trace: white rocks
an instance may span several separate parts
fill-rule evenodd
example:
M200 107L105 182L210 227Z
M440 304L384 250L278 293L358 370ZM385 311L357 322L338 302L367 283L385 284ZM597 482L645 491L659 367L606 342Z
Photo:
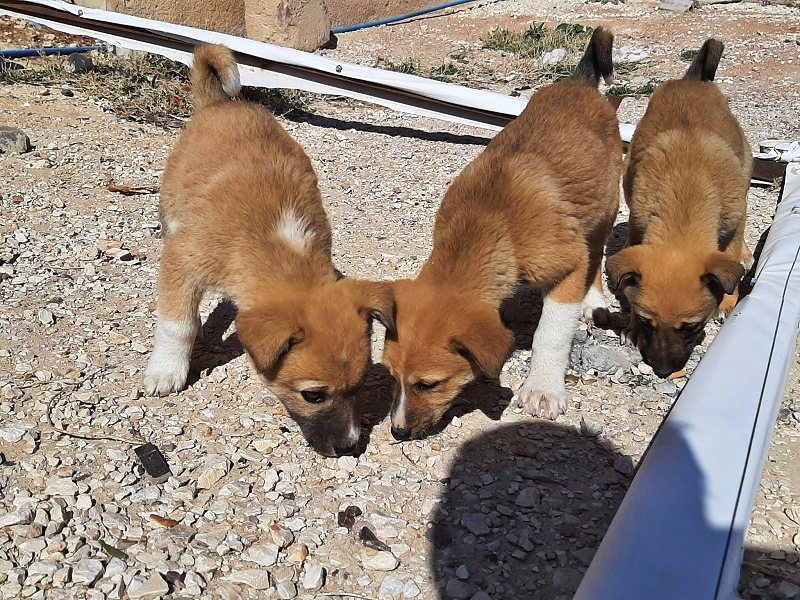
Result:
M19 427L11 426L0 428L0 440L9 443L16 443L21 441L26 432L26 429Z
M273 491L280 478L278 472L274 469L268 469L264 475L265 482L263 488L265 492L269 492Z
M196 597L201 595L206 584L203 578L192 570L186 573L184 581L184 588L182 592L185 595Z
M151 486L147 486L132 494L128 499L132 502L139 502L150 503L159 499L161 495L161 489L157 486L153 485Z
M326 571L322 566L312 562L307 562L305 565L305 571L303 577L302 584L303 590L313 591L317 591L323 587L325 581Z
M35 575L44 575L52 578L53 576L59 568L58 562L54 560L40 560L42 561L37 561L30 564L27 569L28 576Z
M223 581L242 584L257 590L267 590L271 585L269 572L256 569L239 569L233 571L228 575L223 577Z
M72 582L82 584L89 586L97 580L103 572L103 565L100 560L87 558L81 560L73 567L72 574Z
M280 549L276 544L264 543L252 546L244 551L242 555L242 560L255 563L264 567L272 566L276 564L278 555Z
M152 573L148 579L142 582L136 582L132 581L127 590L129 600L155 600L169 593L169 587L167 583L159 573Z
M562 48L556 48L551 51L543 53L541 56L541 61L543 65L553 65L558 63L562 61L566 57L567 53L566 49Z
M34 512L30 509L19 509L19 510L7 513L1 516L0 517L0 529L16 525L25 525L31 523L34 517Z
M532 508L538 506L541 502L541 496L539 488L531 486L524 489L520 492L515 500L515 504L523 508Z
M48 480L45 489L45 494L49 496L73 496L78 493L78 486L71 478L53 477Z
M223 477L230 471L231 464L227 457L220 455L207 455L203 462L203 466L200 470L197 479L197 485L198 489L210 489Z
M276 523L275 523L270 526L270 531L269 531L272 541L280 548L285 548L292 544L294 540L294 535L292 531Z
M291 600L297 596L297 588L294 582L290 580L286 581L282 581L277 583L277 589L278 597L282 600Z
M394 575L388 575L383 579L378 592L378 600L397 600L403 597L403 593L405 585L403 580Z
M400 562L392 553L384 551L379 552L367 549L360 555L362 566L366 569L376 571L392 571L398 567Z

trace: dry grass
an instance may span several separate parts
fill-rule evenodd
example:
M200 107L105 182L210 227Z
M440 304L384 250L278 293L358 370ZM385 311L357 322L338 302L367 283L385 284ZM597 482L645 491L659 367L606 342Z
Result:
M18 83L50 87L67 87L93 98L101 107L129 120L152 123L165 128L178 127L191 116L193 108L190 95L189 70L184 65L156 55L137 53L124 57L97 55L93 56L95 67L87 73L74 73L66 70L66 61L58 57L30 59L26 68L0 68L0 84L11 84ZM304 97L299 93L253 88L242 88L242 98L266 105L273 113L283 114L305 107Z
M530 25L527 29L520 31L513 31L503 28L494 29L481 40L484 48L503 51L527 57L539 57L543 54L561 47L567 51L567 56L583 52L591 36L593 28L579 24L561 23L552 29L543 23Z

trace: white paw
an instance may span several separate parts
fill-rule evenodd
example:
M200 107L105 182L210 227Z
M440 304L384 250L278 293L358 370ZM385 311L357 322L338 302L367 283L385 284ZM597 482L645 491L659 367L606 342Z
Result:
M145 371L144 384L147 395L157 395L162 396L182 390L186 385L189 369L189 361L169 356L159 356L154 352Z
M591 321L594 310L600 308L607 308L608 306L604 295L594 287L590 287L590 288L582 302L581 309L582 317L587 321Z
M563 388L559 390L547 390L535 387L530 385L526 382L520 389L518 395L518 403L529 414L553 420L557 418L559 414L565 413L567 406L567 393Z

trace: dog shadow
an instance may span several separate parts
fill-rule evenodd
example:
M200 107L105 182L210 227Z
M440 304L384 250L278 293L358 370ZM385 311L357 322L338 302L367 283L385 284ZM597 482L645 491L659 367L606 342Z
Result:
M234 303L226 299L220 302L211 312L202 327L202 335L198 337L194 346L187 385L192 385L201 379L207 377L215 368L225 365L243 354L244 350L236 332L231 333L228 337L223 337L237 316L237 309Z
M356 394L355 402L361 407L361 436L355 456L362 455L371 441L371 436L373 429L386 419L390 412L393 400L393 379L387 368L380 363L373 363L368 367L364 383Z
M435 599L468 598L480 592L491 598L526 598L547 600L572 597L603 535L607 529L630 483L630 477L615 470L613 466L620 454L603 446L602 440L583 436L561 424L535 420L528 422L505 425L482 434L464 444L453 463L428 536L431 545L430 566L436 585Z

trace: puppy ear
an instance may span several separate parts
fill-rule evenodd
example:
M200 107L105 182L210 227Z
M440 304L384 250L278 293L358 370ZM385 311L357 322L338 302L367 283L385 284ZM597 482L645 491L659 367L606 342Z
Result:
M488 379L497 379L512 348L514 340L513 334L503 324L497 310L486 304L479 304L462 312L458 320L467 324L466 329L460 334L450 339L450 346L453 351L464 356L482 372Z
M715 252L707 259L705 268L706 272L701 276L702 283L707 286L714 295L721 297L720 290L726 294L732 294L735 290L737 285L745 273L743 266L737 261L730 258L721 252Z
M624 249L607 259L606 264L606 269L608 276L609 289L613 293L624 290L627 286L638 286L641 280L640 262L642 250L640 246L633 246Z
M373 318L379 321L386 329L389 336L396 336L395 313L395 303L393 290L391 282L377 282L362 280L343 280L342 282L351 288L354 301L360 313L366 318Z
M246 310L239 313L236 318L237 335L242 345L253 361L258 371L266 375L268 379L273 379L282 360L292 347L303 339L304 332L295 313L289 308L271 307L257 310Z

